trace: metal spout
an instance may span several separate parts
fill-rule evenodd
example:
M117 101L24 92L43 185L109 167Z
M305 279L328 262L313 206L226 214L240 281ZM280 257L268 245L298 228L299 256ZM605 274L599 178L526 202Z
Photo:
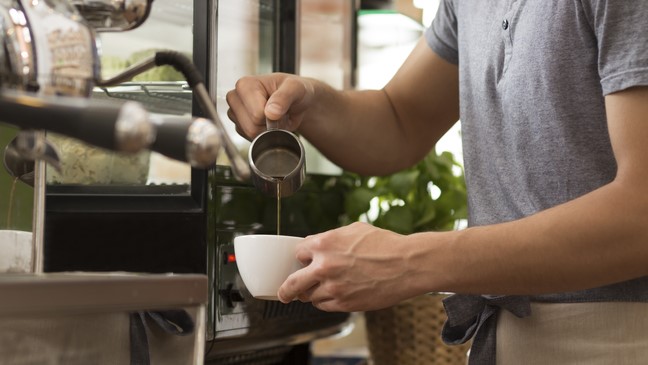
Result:
M70 0L90 26L98 32L125 31L134 29L140 26L148 17L151 10L152 0Z

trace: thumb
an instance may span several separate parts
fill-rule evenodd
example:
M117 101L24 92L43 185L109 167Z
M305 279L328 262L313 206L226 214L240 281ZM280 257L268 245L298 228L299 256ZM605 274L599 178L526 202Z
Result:
M296 77L291 77L284 80L274 93L271 94L266 104L264 111L267 118L271 120L279 120L298 104L303 101L307 93L307 88L303 81ZM301 107L297 109L302 109Z
M272 120L279 120L286 114L287 110L279 102L272 100L273 98L271 97L266 104L264 112L267 119Z

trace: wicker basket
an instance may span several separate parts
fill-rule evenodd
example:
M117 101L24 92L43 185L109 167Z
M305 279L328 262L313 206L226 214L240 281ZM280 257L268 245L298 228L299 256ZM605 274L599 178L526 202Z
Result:
M371 365L465 365L470 344L466 344L458 346L448 346L443 343L440 337L441 330L446 317L442 302L445 295L439 294L433 294L416 297L384 310L365 312L367 336Z

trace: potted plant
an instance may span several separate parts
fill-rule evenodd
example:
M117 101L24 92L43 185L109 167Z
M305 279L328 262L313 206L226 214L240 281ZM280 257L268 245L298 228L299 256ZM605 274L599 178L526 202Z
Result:
M403 234L426 231L434 231L458 229L467 217L466 194L462 167L449 151L437 154L434 150L415 166L384 177L367 177L345 172L343 176L349 186L345 199L346 218L350 222L360 220ZM448 347L440 341L440 332L446 317L441 300L448 294L440 293L431 293L402 302L390 308L364 313L371 361L374 365L465 364L469 345Z

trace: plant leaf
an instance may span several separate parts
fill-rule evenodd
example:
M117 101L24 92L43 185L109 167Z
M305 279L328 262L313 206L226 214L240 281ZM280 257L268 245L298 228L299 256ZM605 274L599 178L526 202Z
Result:
M406 206L393 206L384 215L379 218L380 226L386 229L403 234L409 234L414 232L414 215L411 209Z
M421 202L421 214L420 218L416 221L415 226L416 228L423 227L431 222L436 218L437 214L437 210L436 205L434 201L430 199L423 199Z
M366 212L370 209L370 201L375 197L374 193L370 190L364 187L360 187L352 191L346 195L344 205L349 218L353 220L357 220L360 215Z
M417 181L420 174L419 170L404 170L394 174L389 178L389 187L397 197L406 201L410 191L416 189L418 181Z

